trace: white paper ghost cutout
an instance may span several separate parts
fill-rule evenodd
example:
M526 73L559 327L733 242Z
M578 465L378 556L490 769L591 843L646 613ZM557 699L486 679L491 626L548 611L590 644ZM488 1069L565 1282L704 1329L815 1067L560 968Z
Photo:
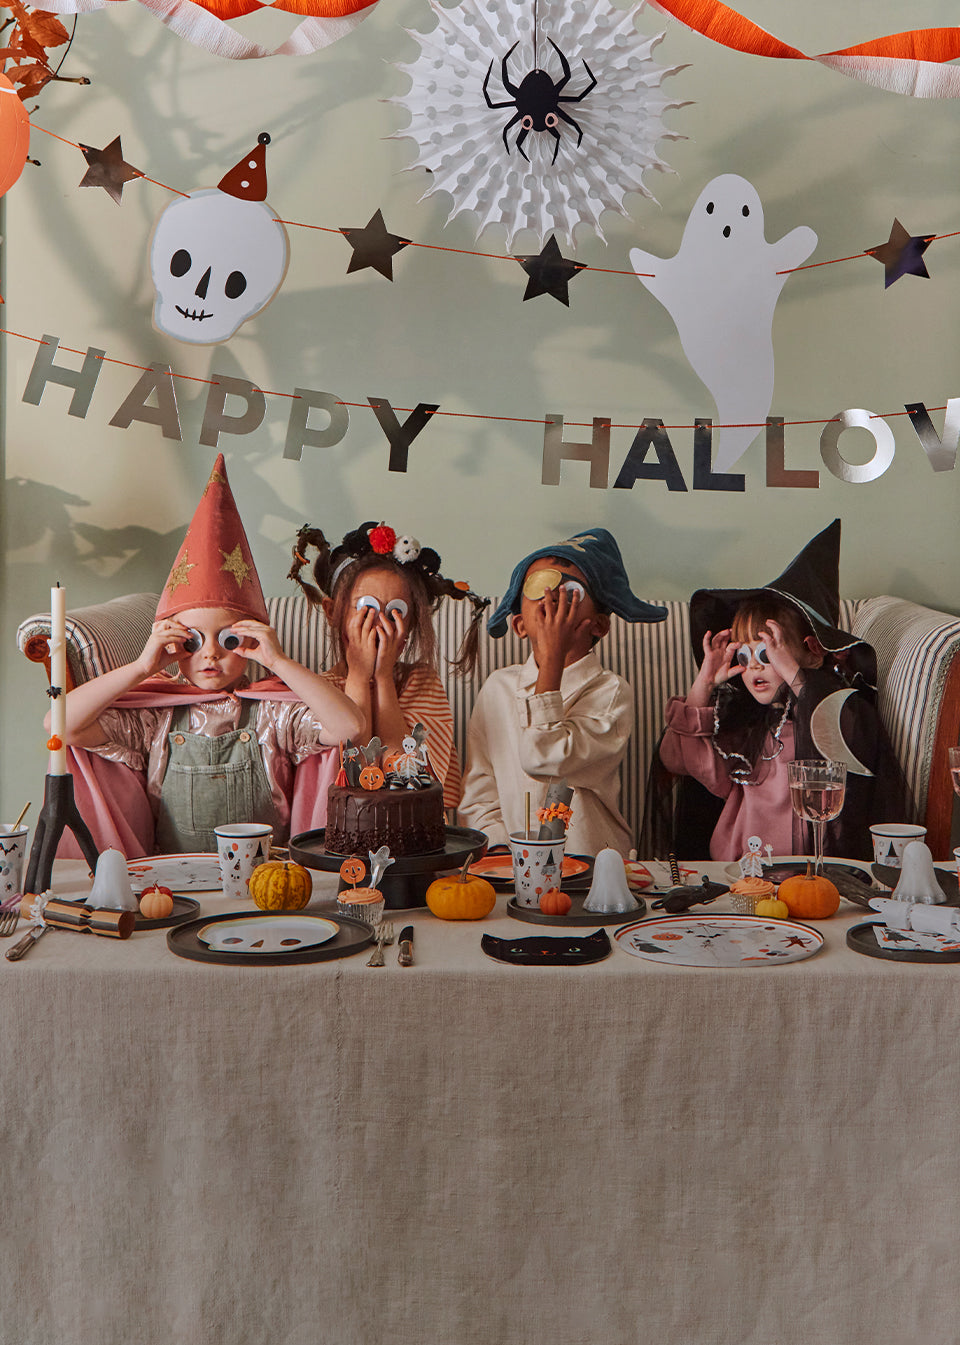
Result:
M782 273L801 265L814 250L818 238L812 229L801 225L775 243L765 241L763 205L754 187L739 175L723 174L707 184L689 215L677 255L663 259L633 248L629 256L634 271L654 274L639 277L644 285L671 313L688 361L715 399L720 427L714 430L714 471L729 471L761 432L772 402L774 388L773 315L787 275Z
M262 310L278 290L286 274L289 252L288 236L274 211L263 201L241 199L217 188L201 189L171 203L160 216L152 239L150 256L152 277L157 292L152 321L158 330L177 339L196 344L212 344L228 340L246 320Z

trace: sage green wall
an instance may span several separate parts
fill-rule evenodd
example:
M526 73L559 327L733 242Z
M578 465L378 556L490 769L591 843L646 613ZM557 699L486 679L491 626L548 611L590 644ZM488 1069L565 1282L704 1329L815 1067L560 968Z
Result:
M907 276L885 293L881 266L867 258L804 272L789 279L774 322L777 377L772 414L816 423L787 429L787 465L822 470L819 490L766 489L762 441L744 457L745 493L669 493L662 483L639 482L633 490L590 489L585 465L566 464L560 487L541 486L542 425L437 419L412 446L407 474L388 474L386 441L369 409L354 409L342 443L282 460L288 401L269 397L267 420L254 434L220 440L267 591L283 589L293 532L308 519L336 534L364 517L382 517L441 551L445 571L494 592L523 551L588 524L605 524L619 536L637 590L648 596L684 597L699 583L748 583L772 577L808 536L838 514L844 521L842 585L847 594L893 592L956 611L958 474L934 475L905 416L892 421L898 447L892 467L872 485L845 485L821 467L820 425L844 407L899 412L908 400L938 407L960 392L960 339L956 319L960 238L929 248L930 281ZM127 185L120 209L103 192L77 189L85 167L79 152L35 131L30 166L5 202L3 326L145 366L157 360L200 378L229 373L282 393L304 385L364 404L370 394L406 408L424 400L460 412L635 424L648 415L679 426L716 413L685 358L668 313L631 277L587 273L571 283L569 311L547 296L522 304L524 277L517 264L410 248L396 259L394 285L369 270L346 276L349 249L339 235L291 228L291 267L276 301L223 348L186 347L153 331L147 241L169 193L145 181ZM268 129L269 201L282 217L332 227L362 225L379 206L392 232L460 249L477 247L468 216L445 228L442 200L419 202L426 176L404 170L414 157L412 142L391 138L407 115L383 100L408 87L390 61L412 62L419 50L403 29L433 25L425 0L385 0L351 37L313 57L226 63L182 43L132 1L81 19L67 69L91 75L91 87L52 86L43 93L34 123L97 147L122 133L124 156L155 179L185 191L211 185ZM666 118L687 139L660 145L675 174L647 176L660 204L629 196L630 219L608 216L608 247L585 235L574 252L587 265L627 270L631 245L670 257L701 187L720 172L743 174L761 193L769 240L805 223L820 235L814 261L847 256L886 239L895 214L915 234L960 230L957 184L957 103L903 99L848 80L812 62L770 62L727 51L646 10L639 27L668 34L656 53L662 64L690 64L667 84L671 97L695 101ZM2 815L42 792L44 679L15 653L14 632L21 617L48 606L48 588L59 576L72 606L161 585L215 455L198 441L206 388L178 382L184 442L170 443L153 427L110 428L109 420L138 377L134 370L105 365L85 420L67 415L69 392L50 385L39 407L21 401L36 347L10 336L2 338L5 456L2 675ZM743 0L747 16L807 52L824 51L901 30L909 20L897 2ZM923 0L908 22L933 27L956 19L946 0ZM244 22L244 32L276 38L291 27L285 16L266 13ZM692 484L692 432L669 432L688 486ZM611 485L633 437L630 429L612 432ZM844 452L869 456L870 440L859 430L843 437ZM503 253L503 233L489 231L478 247Z

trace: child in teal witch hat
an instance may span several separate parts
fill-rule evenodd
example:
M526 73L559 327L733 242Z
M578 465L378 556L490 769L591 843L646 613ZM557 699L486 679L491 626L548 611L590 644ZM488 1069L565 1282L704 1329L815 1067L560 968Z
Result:
M484 831L492 844L507 843L509 833L525 826L525 796L529 794L534 812L543 804L550 782L563 779L573 790L567 852L591 855L610 845L626 856L633 843L628 825L619 811L619 769L635 722L633 690L622 678L602 667L594 647L609 631L611 613L631 622L665 620L667 609L641 601L632 592L617 543L607 529L591 527L568 539L536 549L515 567L504 598L488 622L489 634L500 638L511 625L518 636L530 642L531 653L526 662L492 672L481 689L470 721L463 795L458 816L463 824Z

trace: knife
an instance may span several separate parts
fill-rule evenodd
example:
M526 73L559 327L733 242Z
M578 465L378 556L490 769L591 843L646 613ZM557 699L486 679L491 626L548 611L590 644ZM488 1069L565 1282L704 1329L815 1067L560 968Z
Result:
M43 924L33 928L15 945L7 950L5 955L8 960L19 960L27 954L41 936L47 932L49 925Z
M414 931L412 926L407 926L401 931L398 942L398 963L402 966L413 966L413 943Z

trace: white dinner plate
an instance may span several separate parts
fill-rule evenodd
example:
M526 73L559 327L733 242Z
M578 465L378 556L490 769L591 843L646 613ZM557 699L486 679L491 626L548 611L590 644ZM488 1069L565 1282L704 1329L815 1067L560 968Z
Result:
M234 921L217 921L198 930L196 937L210 948L224 952L261 954L273 952L285 953L326 943L337 935L340 927L337 923L319 916L299 915L274 915L265 912L261 917L245 916Z
M214 853L188 853L157 855L128 861L128 870L134 892L139 896L145 888L154 885L164 886L176 893L182 893L221 890L222 884L218 856Z

